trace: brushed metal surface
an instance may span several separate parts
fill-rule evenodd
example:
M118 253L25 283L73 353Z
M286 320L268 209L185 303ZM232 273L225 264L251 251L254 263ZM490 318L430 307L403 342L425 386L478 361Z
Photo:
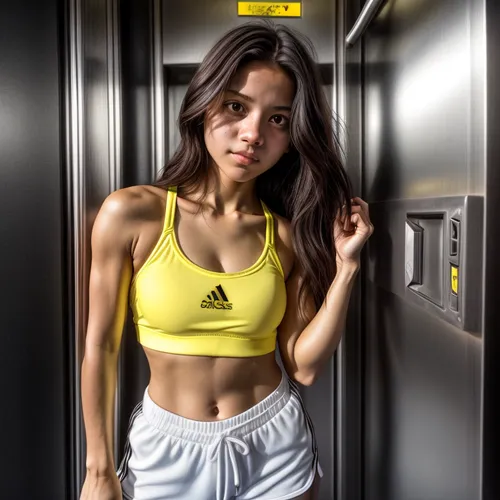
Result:
M431 197L464 194L484 194L484 37L482 3L471 0L442 1L428 0L389 1L373 21L366 35L365 76L365 171L364 190L370 202L399 198Z
M62 156L64 124L61 111L63 91L60 78L59 1L27 1L19 2L1 2L0 7L0 178L0 275L1 279L0 302L1 327L0 370L2 405L0 424L2 431L2 450L0 457L2 483L0 497L16 500L44 498L65 499L68 483L67 456L70 450L68 419L68 376L66 360L69 354L67 324L68 305L65 285L65 221L61 217L65 210L63 177L64 161Z
M67 39L65 63L65 118L67 171L66 180L66 190L68 194L66 208L68 216L67 229L70 236L68 244L69 248L68 285L72 305L70 319L71 324L70 335L71 354L69 357L71 390L71 414L70 412L72 451L68 461L72 472L71 483L68 487L68 496L75 500L79 495L80 485L83 481L85 457L85 444L81 405L81 381L80 376L84 345L84 330L85 320L83 316L88 292L83 275L85 259L85 249L82 243L82 237L85 238L83 202L84 197L83 168L83 139L84 121L83 117L82 40L82 9L80 0L76 0L66 5L64 30Z
M155 173L159 172L164 166L166 159L165 128L164 80L163 55L162 20L162 0L153 0L152 11L151 32L152 44L151 57L153 97L151 114L152 116L152 149L154 156L154 164L153 169Z
M67 183L68 214L72 217L70 229L72 252L71 280L73 287L71 299L74 305L73 329L74 339L74 391L73 438L75 448L73 481L67 493L73 498L79 498L79 490L85 476L85 461L86 451L83 422L81 416L80 373L84 350L86 328L88 316L88 284L91 257L90 238L93 222L102 203L108 194L121 186L122 180L121 96L120 59L118 24L118 1L78 0L68 5L67 30L68 48L66 84L66 146L68 162ZM115 427L120 427L118 418Z
M388 1L365 34L363 77L358 86L347 87L352 97L349 129L357 133L352 141L358 145L361 137L363 166L363 195L372 205L376 231L367 248L368 268L364 278L363 326L364 346L364 471L363 492L365 500L478 500L480 496L481 470L481 389L483 342L481 335L467 333L443 321L434 313L413 304L404 288L404 213L397 228L392 223L395 205L402 206L411 198L425 204L427 199L461 195L485 195L485 40L483 3L470 0L445 1L414 0L404 1ZM478 291L478 306L480 312L482 291ZM359 116L360 102L364 102L363 114ZM363 96L356 100L361 88Z
M165 65L190 64L199 64L206 52L224 32L231 28L256 19L248 17L237 17L237 0L186 0L178 3L163 2L163 60ZM334 58L333 53L335 42L335 32L333 28L335 21L335 2L328 0L302 0L303 16L297 19L276 18L276 22L290 26L297 29L310 37L314 44L318 53L318 59L320 63L333 63Z
M483 346L482 340L462 332L370 282L366 282L365 360L366 377L365 400L365 500L411 500L415 499L470 500L479 499L481 384L481 361Z
M375 15L382 4L384 0L367 0L364 5L362 10L359 15L351 29L346 37L345 42L346 48L352 47L363 35L369 24Z
M352 291L344 334L335 357L336 364L335 411L336 424L335 473L335 500L361 499L363 490L363 368L362 349L363 341L361 324L362 314L362 285L365 266L363 262L359 278ZM361 195L362 158L361 85L361 68L362 47L360 43L346 51L345 41L347 32L354 24L361 9L359 0L352 0L348 3L341 1L336 2L337 11L335 80L334 95L338 101L335 109L338 119L338 132L345 156L345 164L355 195Z
M158 12L162 6L155 0L148 1L138 0L122 0L120 4L120 14L122 93L123 174L123 185L127 186L151 183L155 179L159 161L163 158L167 132L164 129L164 137L158 136L164 127L164 112L162 103L164 92L162 78L158 73L158 58L161 66L161 52L162 48L158 26ZM121 389L117 400L116 415L120 418L117 443L119 450L118 459L121 460L127 436L129 418L132 410L142 398L149 379L149 368L143 351L137 342L133 321L130 313L124 330L120 356L120 381Z

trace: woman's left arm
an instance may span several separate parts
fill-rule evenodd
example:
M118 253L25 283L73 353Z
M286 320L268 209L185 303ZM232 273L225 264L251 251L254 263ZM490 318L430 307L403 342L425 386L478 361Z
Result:
M345 216L338 217L334 224L334 232L336 251L337 272L320 309L316 313L312 297L307 297L306 302L305 318L301 318L298 312L298 292L301 281L300 271L296 266L287 281L287 310L278 331L278 341L283 362L289 376L303 385L311 385L318 377L323 368L334 353L344 330L350 296L359 268L361 250L373 231L373 226L370 221L368 204L359 198L353 198L351 220L346 220Z

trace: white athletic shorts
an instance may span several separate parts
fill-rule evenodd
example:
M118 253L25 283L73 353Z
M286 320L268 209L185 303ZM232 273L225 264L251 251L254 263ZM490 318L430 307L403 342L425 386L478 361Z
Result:
M152 401L146 389L143 401L137 406L132 415L123 459L117 473L122 485L123 497L127 500L231 500L282 500L295 498L308 490L312 485L316 472L322 477L312 423L305 409L296 386L285 374L278 388L265 399L243 413L231 418L213 422L196 421L184 418L163 409Z

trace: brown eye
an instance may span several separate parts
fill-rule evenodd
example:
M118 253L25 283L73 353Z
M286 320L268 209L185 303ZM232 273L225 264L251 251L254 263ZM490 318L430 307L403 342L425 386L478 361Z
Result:
M243 107L240 103L236 102L230 102L225 104L230 110L236 113L239 113L243 111Z
M287 125L288 123L288 118L282 115L274 115L272 118L273 122L277 125L282 127Z

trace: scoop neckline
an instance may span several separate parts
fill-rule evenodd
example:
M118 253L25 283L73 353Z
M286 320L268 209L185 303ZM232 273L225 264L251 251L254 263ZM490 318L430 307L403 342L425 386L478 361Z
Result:
M256 262L247 268L240 271L232 272L223 272L215 271L204 268L190 260L183 251L180 246L177 237L175 221L176 221L177 205L177 189L171 193L174 197L172 202L173 208L172 227L172 240L175 252L182 261L189 267L203 274L210 275L216 277L235 277L250 274L262 266L267 256L269 244L268 238L269 230L268 226L271 222L266 209L265 205L261 199L260 201L266 221L266 235L263 249Z

